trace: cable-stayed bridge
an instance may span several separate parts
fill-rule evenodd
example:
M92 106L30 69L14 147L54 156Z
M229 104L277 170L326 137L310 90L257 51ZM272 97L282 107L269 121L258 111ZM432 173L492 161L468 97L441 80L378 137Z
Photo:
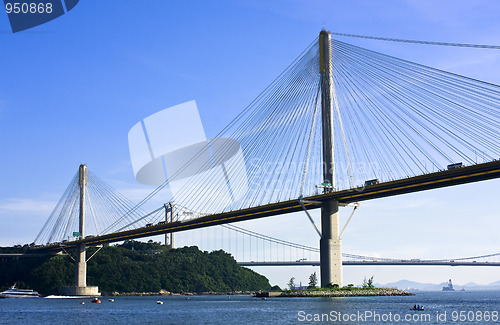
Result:
M192 155L175 161L166 161L154 143L148 142L151 156L170 170L168 178L137 205L131 203L82 166L34 242L45 250L61 250L61 243L66 247L77 247L80 279L85 272L85 247L100 244L206 227L302 211L321 208L321 226L316 228L320 238L321 284L342 284L342 253L338 211L341 206L374 199L486 180L500 177L500 143L498 137L500 129L500 86L425 66L358 47L332 39L329 32L322 31L318 40L314 42L248 106L227 126ZM167 204L152 211L145 211L145 204L169 185L176 188L176 195Z

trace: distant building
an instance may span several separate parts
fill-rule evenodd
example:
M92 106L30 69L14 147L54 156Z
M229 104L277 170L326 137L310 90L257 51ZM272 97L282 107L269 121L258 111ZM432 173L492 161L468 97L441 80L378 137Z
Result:
M301 282L300 281L299 285L294 287L294 290L301 290L308 289L308 286L303 286Z

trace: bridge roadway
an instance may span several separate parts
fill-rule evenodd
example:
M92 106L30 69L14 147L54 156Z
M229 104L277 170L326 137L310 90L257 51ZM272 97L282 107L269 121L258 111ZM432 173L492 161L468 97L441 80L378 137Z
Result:
M440 171L402 179L346 190L332 192L304 198L307 202L303 204L308 209L314 209L322 207L320 201L334 199L346 204L356 202L440 188L486 180L500 177L500 160L493 161L455 169ZM192 219L140 228L66 242L63 244L58 243L37 247L32 250L60 250L62 245L66 247L74 247L80 243L84 243L89 246L138 238L205 227L272 216L301 211L302 209L298 199L294 199L265 205L210 215Z
M44 257L48 255L46 254L40 253L36 254L24 253L0 253L0 259L7 259L31 257Z
M428 261L424 260L420 261L405 260L385 261L373 261L368 260L364 261L343 261L342 266L395 266L399 265L404 266L500 266L500 262L476 262L454 261ZM299 261L277 262L260 262L252 261L250 262L237 262L241 266L319 266L321 261Z
M360 261L343 261L341 265L348 266L393 266L397 265L406 266L500 266L500 262L477 262L455 261L439 261L417 260L404 260L384 261L362 260ZM296 260L298 261L290 261L260 262L256 261L244 262L236 262L241 266L319 266L321 261ZM33 257L43 257L47 255L43 254L32 254L13 253L9 254L0 254L0 260Z

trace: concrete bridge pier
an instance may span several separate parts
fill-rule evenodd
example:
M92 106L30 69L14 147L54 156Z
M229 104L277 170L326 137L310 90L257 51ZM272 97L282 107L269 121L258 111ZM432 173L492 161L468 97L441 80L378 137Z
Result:
M82 244L78 245L77 250L75 262L75 286L78 287L86 287L86 272L87 268L86 257L86 246L85 244Z
M321 219L322 237L320 240L320 274L321 286L323 287L336 284L342 287L342 247L341 240L339 237L339 208L338 201L334 200L324 201L321 210Z

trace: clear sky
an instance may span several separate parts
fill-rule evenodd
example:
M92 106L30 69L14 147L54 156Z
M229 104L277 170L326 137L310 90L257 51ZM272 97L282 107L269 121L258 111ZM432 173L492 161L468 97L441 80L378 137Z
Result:
M493 0L436 0L264 1L125 1L81 1L72 11L46 24L15 34L11 32L6 14L0 14L0 185L0 245L7 246L32 242L81 163L87 163L88 169L137 202L153 189L135 182L128 151L127 133L136 122L160 110L190 100L196 100L207 135L213 136L245 107L316 38L322 28L337 32L423 40L500 45L500 2ZM344 252L388 257L417 258L463 257L499 252L499 180L478 183L362 203L343 238ZM500 85L500 50L449 48L338 38L347 42L434 67ZM476 282L487 283L500 280L497 268L345 267L345 282L359 284L365 276L375 275L375 282L384 283L405 279L426 282L442 282L452 277L456 283ZM245 227L287 240L318 246L318 237L304 214L297 214L244 223ZM304 283L316 267L258 269L274 283L284 286L291 276ZM341 211L344 217L351 211Z

